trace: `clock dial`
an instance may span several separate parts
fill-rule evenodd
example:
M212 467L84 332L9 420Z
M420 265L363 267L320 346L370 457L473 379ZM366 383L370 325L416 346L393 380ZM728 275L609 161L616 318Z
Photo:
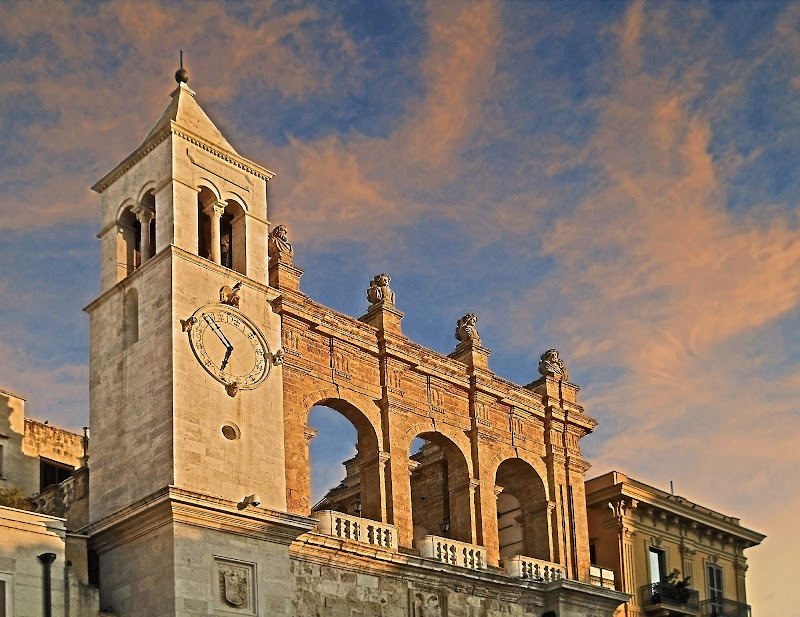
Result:
M271 368L272 356L265 338L252 321L235 308L224 305L208 305L197 310L190 320L189 338L192 349L201 364L210 375L227 386L234 386L240 390L253 389L261 385L267 377Z

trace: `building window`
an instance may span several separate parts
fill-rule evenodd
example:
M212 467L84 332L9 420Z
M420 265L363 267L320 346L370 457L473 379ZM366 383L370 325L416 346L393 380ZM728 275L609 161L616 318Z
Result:
M59 484L71 476L74 471L74 468L59 462L44 458L40 458L40 492L49 486Z
M649 552L649 562L650 580L651 584L661 583L666 577L666 558L664 550L654 547L650 547Z
M723 575L722 568L715 564L707 563L706 573L708 592L708 599L712 609L711 615L722 615L723 607Z
M590 557L590 563L593 565L597 565L597 556L596 543L590 539L589 549Z
M7 573L0 573L0 617L11 617L13 614L13 578L11 574Z
M0 478L4 478L4 456L3 445L0 445Z

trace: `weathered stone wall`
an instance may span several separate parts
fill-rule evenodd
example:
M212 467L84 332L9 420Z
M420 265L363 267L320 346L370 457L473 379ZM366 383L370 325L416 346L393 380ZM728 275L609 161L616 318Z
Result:
M275 259L271 263L271 282L281 292L274 309L282 316L282 341L286 356L283 367L287 500L291 512L308 515L311 506L308 449L313 433L307 426L308 411L315 403L329 406L348 418L358 431L362 516L398 526L401 547L413 547L413 526L432 526L412 505L409 450L413 438L421 437L439 446L447 457L450 537L486 547L490 564L499 564L496 499L498 467L506 460L519 460L540 479L545 491L538 508L545 518L536 531L541 553L535 555L565 565L571 579L588 580L588 543L582 475L588 467L581 455L578 440L596 426L576 402L577 386L550 376L523 387L497 377L484 366L489 351L463 342L448 358L407 340L399 331L399 312L385 307L384 313L397 318L396 329L385 329L376 308L357 321L314 302L295 289L298 270L282 284L287 265Z

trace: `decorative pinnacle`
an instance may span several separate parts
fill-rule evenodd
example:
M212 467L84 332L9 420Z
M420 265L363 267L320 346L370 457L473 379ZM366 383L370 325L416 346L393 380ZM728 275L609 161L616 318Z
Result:
M187 83L189 79L188 73L183 67L183 53L180 49L180 68L175 74L175 79L177 83Z

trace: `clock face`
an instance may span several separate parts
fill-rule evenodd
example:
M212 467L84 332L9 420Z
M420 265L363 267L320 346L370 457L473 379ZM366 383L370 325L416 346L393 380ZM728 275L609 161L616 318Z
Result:
M203 306L196 311L190 320L189 338L193 352L209 374L217 380L227 386L234 386L240 390L254 389L265 381L271 368L272 355L266 340L254 323L234 307L218 304Z

